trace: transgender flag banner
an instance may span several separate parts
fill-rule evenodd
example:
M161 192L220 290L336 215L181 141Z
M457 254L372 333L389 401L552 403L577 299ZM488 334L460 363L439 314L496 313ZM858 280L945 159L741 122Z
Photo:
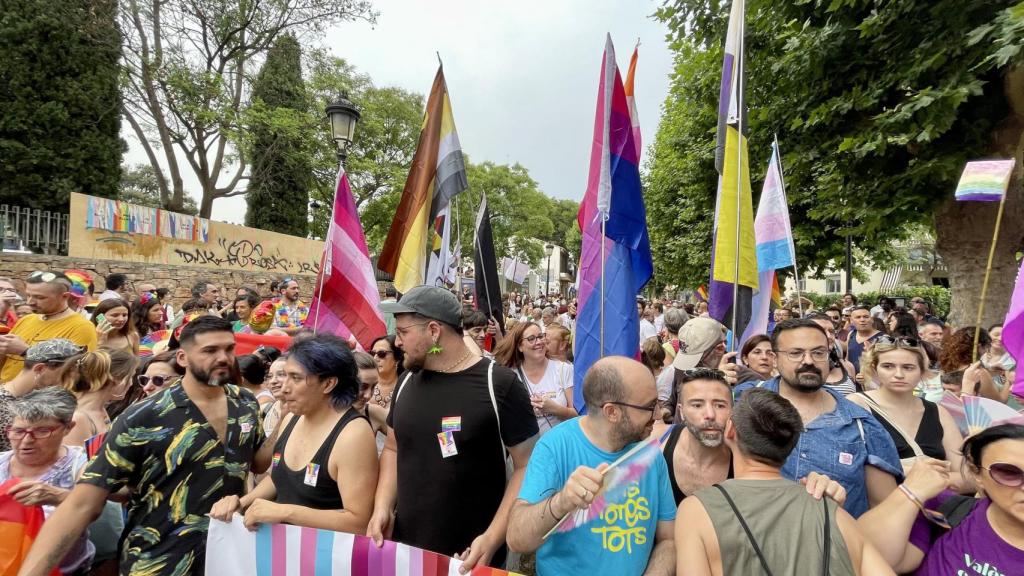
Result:
M281 524L264 524L254 533L244 527L241 516L236 514L230 524L211 519L208 534L205 573L222 576L458 576L461 560L388 541L380 549L366 536ZM471 571L472 576L505 576L514 574L499 569L479 566Z

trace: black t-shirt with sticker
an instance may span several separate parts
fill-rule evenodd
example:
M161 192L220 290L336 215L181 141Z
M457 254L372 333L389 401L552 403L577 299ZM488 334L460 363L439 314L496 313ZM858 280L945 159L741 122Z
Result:
M397 445L398 493L394 540L445 555L461 553L488 528L502 500L506 483L506 470L502 446L516 446L539 432L526 389L511 370L495 365L493 375L494 392L500 419L500 434L488 388L488 370L491 360L482 359L471 367L455 374L424 371L413 374L397 393L386 422L394 429ZM504 563L505 551L502 547L491 560L492 567Z

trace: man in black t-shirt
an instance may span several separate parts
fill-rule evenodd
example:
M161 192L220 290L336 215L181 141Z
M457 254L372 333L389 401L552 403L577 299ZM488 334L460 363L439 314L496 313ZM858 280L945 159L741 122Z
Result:
M504 562L507 521L538 432L529 397L513 372L475 354L463 343L459 299L443 288L420 286L409 291L398 303L381 303L381 311L395 313L396 345L405 351L404 367L411 372L397 384L387 421L388 433L382 457L374 511L367 532L379 547L385 537L417 547L463 559L463 573L477 565L501 566ZM512 458L514 472L506 484L505 449Z

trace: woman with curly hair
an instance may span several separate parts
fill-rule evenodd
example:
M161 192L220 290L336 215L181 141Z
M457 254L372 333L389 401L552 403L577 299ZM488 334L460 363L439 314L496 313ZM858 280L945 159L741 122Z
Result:
M153 332L165 329L164 314L164 310L158 298L151 293L147 292L142 294L137 302L132 305L131 312L131 317L140 339Z
M1001 390L996 387L991 376L980 361L973 361L972 353L976 327L970 326L959 329L943 338L939 362L943 373L948 374L962 373L962 394L981 396L1005 403L1009 396L1011 386L1006 386ZM991 346L991 339L987 331L979 327L977 356L981 359Z

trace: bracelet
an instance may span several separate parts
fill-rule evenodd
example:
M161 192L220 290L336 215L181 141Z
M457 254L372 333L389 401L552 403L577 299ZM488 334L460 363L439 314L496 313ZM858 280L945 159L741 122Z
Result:
M903 484L899 484L898 487L901 492L913 503L919 508L923 510L924 509L924 505L920 499L908 488Z
M546 507L548 512L553 519L558 519L558 516L554 513L553 508L553 502L554 498L559 494L557 492L549 498L548 498Z

